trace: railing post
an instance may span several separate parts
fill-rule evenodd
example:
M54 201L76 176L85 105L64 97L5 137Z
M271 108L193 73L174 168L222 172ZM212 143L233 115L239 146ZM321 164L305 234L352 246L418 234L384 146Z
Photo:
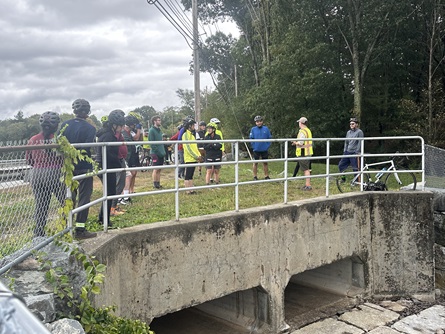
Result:
M329 193L330 175L330 140L328 139L326 143L326 157L327 155L326 163L326 175L327 173L326 182L326 197L329 197Z
M288 202L288 143L287 139L284 143L284 156L285 160L284 167L284 179L285 177L284 184L284 204L287 204Z
M235 211L238 212L239 210L239 141L236 141L235 144Z
M102 170L106 171L104 172L106 173L102 174L102 179L103 197L105 198L102 203L103 207L102 214L103 224L104 228L104 232L107 232L108 228L108 204L107 199L108 201L107 176L108 172L107 167L107 153L106 151L107 143L104 143L104 144L101 149L102 149Z

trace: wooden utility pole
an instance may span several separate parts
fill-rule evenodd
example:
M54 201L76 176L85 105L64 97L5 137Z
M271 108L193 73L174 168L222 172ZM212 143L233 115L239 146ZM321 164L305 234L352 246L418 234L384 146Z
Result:
M200 82L199 49L199 44L198 21L198 9L197 0L192 0L192 12L193 34L193 65L194 73L194 100L195 120L199 123L201 117L200 102Z

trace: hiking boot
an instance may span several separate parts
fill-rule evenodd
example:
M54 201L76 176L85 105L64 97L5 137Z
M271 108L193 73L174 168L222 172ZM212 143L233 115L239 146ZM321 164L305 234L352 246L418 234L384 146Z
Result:
M75 232L74 236L75 238L80 240L82 239L86 239L93 238L97 236L97 233L93 232L90 232L85 229L76 229Z

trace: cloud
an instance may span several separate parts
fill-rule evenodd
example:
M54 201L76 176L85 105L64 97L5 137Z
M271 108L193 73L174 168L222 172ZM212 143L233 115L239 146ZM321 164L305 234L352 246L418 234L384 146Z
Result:
M180 105L175 92L178 88L193 90L193 77L188 70L192 56L192 51L183 38L155 7L142 0L137 1L119 0L69 0L3 0L0 21L0 39L2 43L0 50L0 119L11 118L21 109L26 116L50 110L71 113L71 102L78 97L90 100L93 111L99 116L117 108L128 110L149 104L159 111L165 107ZM202 86L211 85L210 79L202 75Z

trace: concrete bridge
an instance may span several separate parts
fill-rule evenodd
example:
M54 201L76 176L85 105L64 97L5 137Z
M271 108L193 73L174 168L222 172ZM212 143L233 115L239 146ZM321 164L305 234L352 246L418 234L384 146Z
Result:
M427 192L365 192L299 201L291 203L185 219L178 222L167 222L138 226L108 233L84 243L84 248L108 266L102 294L96 297L96 305L117 305L119 314L149 322L170 313L193 307L213 317L246 329L246 333L282 333L288 331L291 320L286 314L287 292L293 284L309 288L314 287L343 296L395 297L409 296L424 300L434 300L434 278L432 194ZM291 297L298 300L298 294Z

